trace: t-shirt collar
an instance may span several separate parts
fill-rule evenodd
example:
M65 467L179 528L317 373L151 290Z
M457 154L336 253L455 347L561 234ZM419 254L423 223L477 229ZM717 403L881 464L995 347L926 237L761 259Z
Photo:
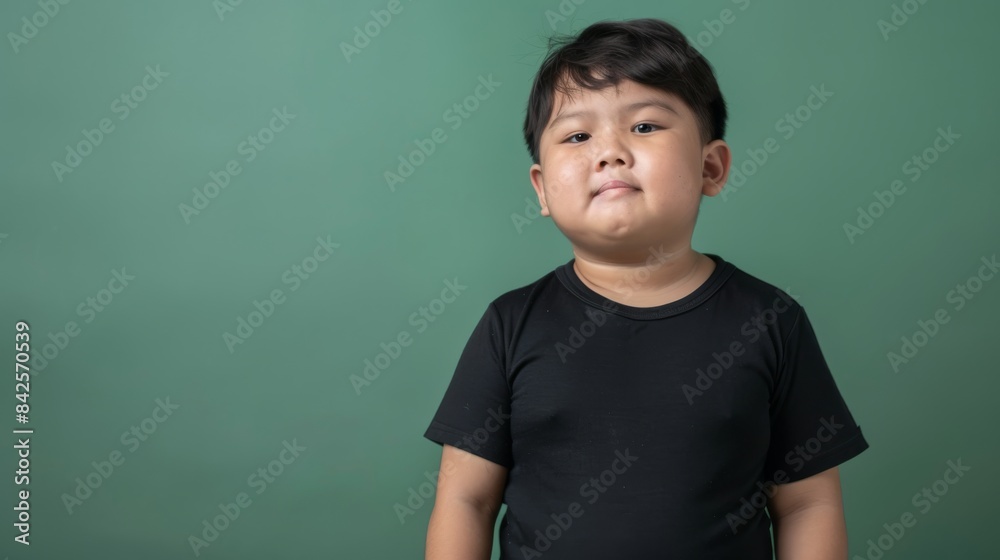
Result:
M715 253L703 253L715 261L716 266L709 278L693 292L677 301L654 307L634 307L612 301L588 287L578 276L574 268L575 257L555 269L556 276L565 288L578 298L605 311L626 317L643 320L660 319L676 315L697 307L713 295L731 275L736 267Z

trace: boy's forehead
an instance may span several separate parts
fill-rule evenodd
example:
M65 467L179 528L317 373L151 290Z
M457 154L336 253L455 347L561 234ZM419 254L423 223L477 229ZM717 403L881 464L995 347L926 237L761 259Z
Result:
M625 79L616 86L610 86L602 90L590 90L576 84L570 84L568 94L560 88L556 89L553 100L553 108L546 128L551 128L560 119L571 113L586 112L602 113L607 112L617 112L630 105L646 102L651 102L664 105L679 116L683 116L689 112L683 100L675 94Z

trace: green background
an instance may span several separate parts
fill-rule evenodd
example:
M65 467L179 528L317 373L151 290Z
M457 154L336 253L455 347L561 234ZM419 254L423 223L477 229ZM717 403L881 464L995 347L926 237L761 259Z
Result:
M514 226L532 192L521 130L527 96L550 34L575 32L598 20L658 17L677 25L712 62L731 111L728 140L739 166L770 137L781 147L738 189L704 201L693 245L797 295L808 310L839 386L872 448L841 467L852 559L909 511L918 519L884 558L985 558L992 552L998 478L996 349L1000 279L992 279L959 311L945 298L1000 249L995 173L997 3L895 2L920 9L886 38L877 23L893 16L892 2L695 2L525 1L487 3L410 1L349 61L341 48L389 2L246 1L220 16L211 2L69 2L28 40L15 46L10 40L41 7L33 0L2 3L0 186L0 361L13 369L14 321L29 321L36 354L48 344L52 359L31 376L31 547L13 544L16 457L9 434L0 457L1 558L194 558L188 539L242 491L253 501L199 556L206 558L423 558L430 500L401 522L394 510L438 468L441 448L422 438L471 330L493 297L537 279L572 256L570 245L547 217ZM886 357L942 307L952 319L897 373ZM437 127L448 136L394 192L383 177ZM275 289L283 290L284 301L232 353L223 337ZM908 188L864 233L849 240L843 228L898 178ZM924 514L910 500L959 458L972 469ZM370 384L356 391L350 379L404 330L413 342ZM106 117L115 127L73 170L58 177L52 166ZM198 214L183 216L180 208L232 159L242 170ZM167 398L179 407L137 449L124 445L121 436ZM408 319L455 278L468 288L421 332ZM125 460L70 514L63 498L117 450ZM788 139L775 126L823 84L833 95ZM259 495L247 480L293 440L305 448ZM238 148L284 107L295 116L251 162ZM932 147L940 126L961 136L915 181L903 165ZM283 274L312 254L319 236L340 245L292 291ZM445 112L489 76L501 84L454 128ZM112 104L158 65L167 74L126 117ZM99 312L77 313L123 268L135 278ZM3 424L15 430L13 376L3 383ZM60 350L54 342L70 320L80 329Z

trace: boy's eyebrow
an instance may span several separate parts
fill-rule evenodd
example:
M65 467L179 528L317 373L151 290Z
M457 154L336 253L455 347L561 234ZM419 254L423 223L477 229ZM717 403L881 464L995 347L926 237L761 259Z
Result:
M657 107L673 113L678 116L681 116L679 112L667 102L657 99L645 99L628 105L622 109L624 113L630 113L646 107ZM593 112L581 110L558 114L550 123L549 128L553 127L560 121L575 117L581 117L592 116Z

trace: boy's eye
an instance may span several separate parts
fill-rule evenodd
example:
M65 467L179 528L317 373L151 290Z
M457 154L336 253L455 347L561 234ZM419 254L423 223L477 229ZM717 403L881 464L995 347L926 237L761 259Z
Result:
M574 142L573 139L582 136L589 136L585 133L576 133L568 138L565 142L572 143L580 143L578 142ZM638 123L634 128L642 127L644 126L646 127L657 128L659 126L648 123Z

